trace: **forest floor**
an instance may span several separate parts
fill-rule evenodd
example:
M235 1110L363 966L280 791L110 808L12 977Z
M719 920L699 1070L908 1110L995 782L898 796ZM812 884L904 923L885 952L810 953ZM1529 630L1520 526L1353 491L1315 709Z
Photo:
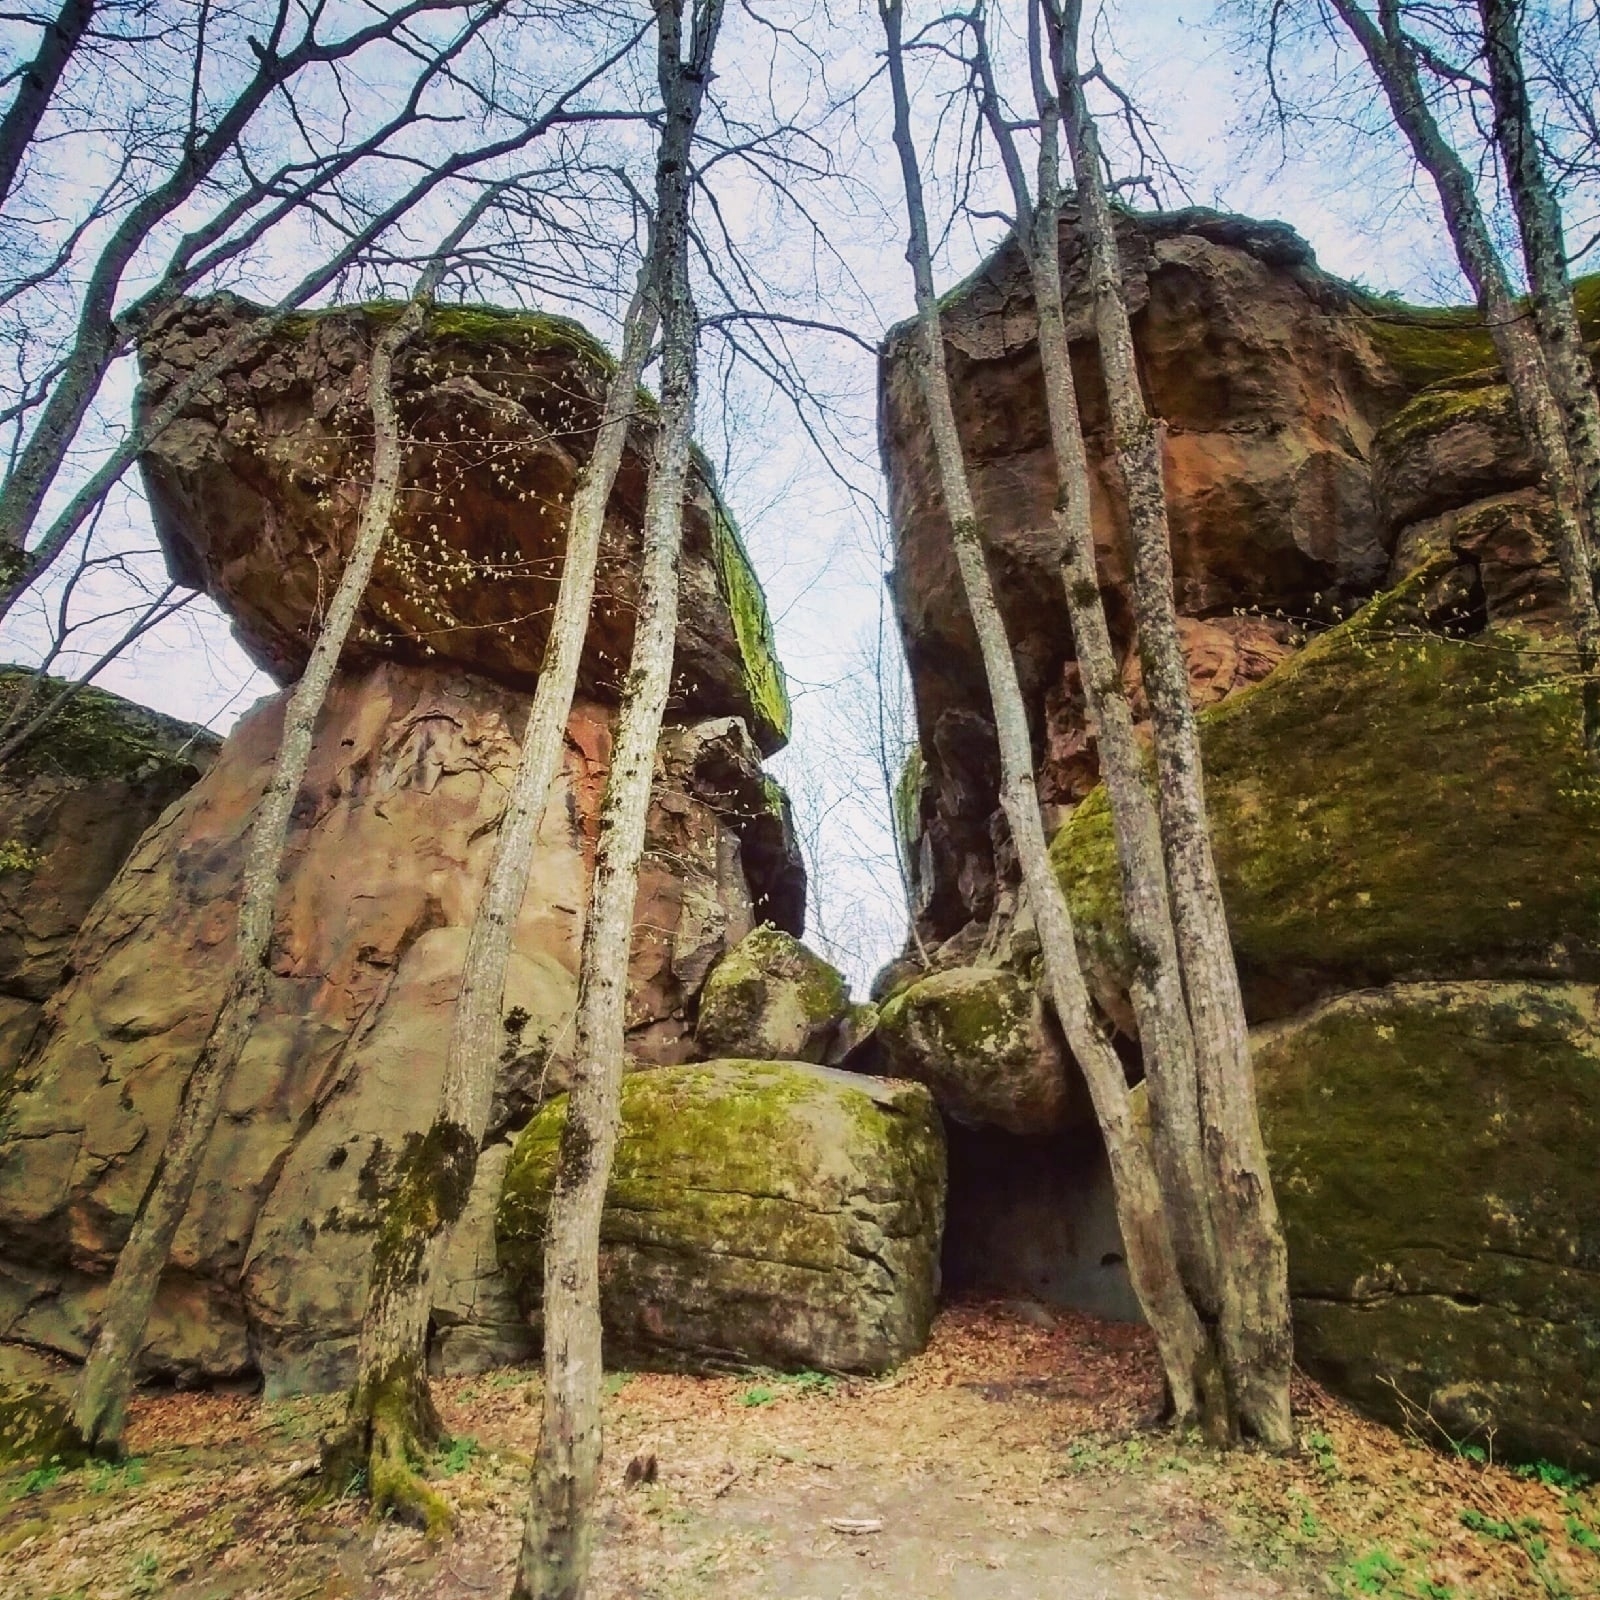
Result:
M1158 1396L1155 1363L1143 1330L1024 1306L962 1305L943 1312L929 1350L884 1381L836 1381L816 1375L704 1379L618 1372L607 1379L605 1488L593 1600L1288 1600L1327 1594L1441 1600L1600 1596L1600 1492L1439 1451L1363 1420L1306 1381L1296 1386L1302 1451L1284 1460L1246 1450L1220 1455L1147 1426ZM537 1374L510 1370L435 1385L452 1441L432 1470L458 1515L455 1536L436 1546L401 1524L370 1522L358 1497L319 1505L310 1490L318 1434L339 1412L336 1397L265 1403L253 1395L150 1395L136 1406L127 1464L0 1475L0 1591L10 1600L109 1600L158 1595L180 1600L500 1600L509 1590L538 1415ZM655 1457L655 1481L626 1485L629 1463Z

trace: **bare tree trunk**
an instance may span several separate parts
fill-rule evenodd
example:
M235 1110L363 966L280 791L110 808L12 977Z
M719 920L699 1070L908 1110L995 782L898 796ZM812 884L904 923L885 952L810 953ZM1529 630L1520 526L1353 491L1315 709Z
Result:
M491 1111L503 1036L501 1022L506 970L514 927L525 897L536 838L559 767L587 631L607 505L615 482L656 322L652 248L624 322L621 362L610 380L594 445L574 493L558 595L536 690L486 883L469 937L437 1111L429 1129L408 1145L374 1243L371 1285L361 1327L357 1373L345 1426L325 1447L324 1476L339 1486L364 1464L375 1510L393 1508L417 1516L433 1531L449 1520L448 1509L411 1468L440 1431L426 1379L426 1339L435 1268L470 1193Z
M1029 266L1036 307L1039 348L1057 477L1055 524L1061 542L1064 591L1088 714L1097 727L1098 756L1112 814L1127 930L1134 955L1131 994L1148 1084L1152 1150L1185 1285L1204 1316L1216 1317L1216 1248L1203 1155L1194 1045L1183 990L1157 818L1098 583L1090 504L1090 474L1067 338L1060 265L1059 104L1044 73L1039 28L1039 7L1029 6L1030 58L1040 133L1036 204L1031 200L1012 125L1005 120L981 14L973 18L983 109L1011 183L1017 219L1016 235ZM1224 1394L1204 1397L1222 1406L1207 1426L1226 1425Z
M54 21L46 24L36 57L16 73L18 83L15 98L0 123L0 202L10 194L19 169L63 73L93 19L97 0L64 0Z
M1269 1447L1286 1448L1293 1442L1289 1391L1293 1348L1287 1280L1287 1253L1259 1126L1246 1020L1209 831L1198 733L1178 631L1159 428L1150 417L1140 388L1111 212L1103 182L1097 135L1077 69L1078 0L1070 0L1058 15L1055 55L1058 87L1075 175L1100 352L1132 538L1134 604L1156 745L1158 811L1198 1072L1200 1109L1217 1242L1219 1333L1233 1410L1242 1425Z
M601 1457L602 1334L599 1298L599 1228L618 1132L623 1071L628 969L639 863L643 852L657 744L670 689L677 622L683 507L694 421L698 320L689 277L689 205L693 140L722 17L722 0L696 0L688 57L682 55L682 0L657 0L658 72L665 117L657 170L655 290L663 336L661 414L645 508L643 566L635 637L606 792L581 960L574 1066L546 1229L543 1295L544 1397L540 1437L515 1586L514 1600L579 1600L586 1588L593 1544L593 1509Z
M307 768L314 726L393 514L402 460L400 429L393 393L394 355L421 324L425 302L415 298L374 344L368 384L374 427L373 475L351 552L306 667L289 700L275 771L252 822L245 864L233 967L224 1000L191 1072L160 1163L115 1268L96 1339L79 1382L74 1421L85 1445L99 1454L118 1454L138 1359L159 1281L201 1168L228 1083L251 1032L264 999L281 864L292 810Z
M1154 1165L1133 1122L1123 1069L1092 1007L1078 960L1070 912L1053 871L1038 804L1026 711L1005 626L996 603L953 411L920 177L911 129L901 41L901 0L880 0L894 103L894 136L906 191L909 226L908 260L912 264L923 343L920 375L963 589L982 651L1002 763L1001 801L1022 869L1023 887L1038 926L1047 987L1070 1047L1085 1075L1107 1151L1131 1279L1157 1341L1179 1426L1199 1419L1212 1378L1206 1333L1185 1290Z
M1554 369L1517 299L1481 207L1472 175L1441 131L1428 103L1396 0L1380 0L1379 27L1356 0L1332 0L1339 15L1363 51L1418 162L1433 180L1461 269L1472 286L1513 397L1521 426L1542 472L1554 509L1557 555L1573 625L1583 683L1585 745L1592 764L1600 765L1600 611L1597 607L1593 565L1600 514L1600 483L1581 485L1564 413L1554 388ZM1583 362L1581 338L1573 345ZM1559 258L1559 220L1556 216L1556 245ZM1565 283L1564 261L1559 276Z
M1563 419L1590 561L1589 608L1592 613L1594 566L1600 547L1600 400L1576 312L1568 269L1561 209L1545 173L1523 69L1516 9L1508 0L1479 0L1494 113L1494 129L1519 227L1537 332L1549 381Z

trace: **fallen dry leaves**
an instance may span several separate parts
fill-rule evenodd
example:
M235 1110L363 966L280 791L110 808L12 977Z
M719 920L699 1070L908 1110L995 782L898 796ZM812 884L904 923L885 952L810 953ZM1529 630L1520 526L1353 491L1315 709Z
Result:
M957 1594L1023 1600L1059 1594L1210 1600L1342 1594L1456 1600L1600 1596L1600 1496L1460 1458L1362 1419L1307 1381L1296 1386L1302 1450L1286 1460L1247 1450L1216 1454L1150 1426L1160 1391L1144 1330L1028 1308L975 1304L946 1309L928 1351L885 1380L613 1374L607 1380L607 1458L595 1600L761 1600ZM434 1549L408 1528L369 1522L357 1496L318 1505L309 1491L318 1435L340 1409L335 1396L267 1404L247 1394L145 1396L136 1408L129 1466L0 1476L0 1592L17 1600L112 1600L156 1594L196 1600L502 1596L509 1590L539 1412L536 1374L502 1371L436 1385L442 1413L457 1442L433 1466L459 1517L455 1539Z

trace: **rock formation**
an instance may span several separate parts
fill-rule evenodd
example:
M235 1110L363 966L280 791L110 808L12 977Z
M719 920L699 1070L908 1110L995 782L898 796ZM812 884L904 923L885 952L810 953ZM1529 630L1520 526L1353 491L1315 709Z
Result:
M152 1319L146 1369L185 1382L262 1373L271 1394L345 1382L364 1298L372 1226L403 1142L432 1117L462 956L539 667L544 612L559 574L565 500L581 462L609 361L581 330L558 320L442 309L402 362L401 407L411 438L403 502L359 629L319 724L285 859L268 999L227 1101ZM18 1048L0 1129L0 1342L81 1357L109 1271L158 1160L187 1073L216 1009L231 955L246 827L272 769L285 695L278 694L244 717L202 778L130 768L113 791L42 790L11 826L42 858L33 885L62 881L59 909L36 889L0 932L22 1004L53 999L29 1049ZM698 993L716 960L763 920L800 934L806 887L784 796L759 765L787 734L787 706L761 594L705 469L688 500L688 562L673 711L660 748L631 970L628 1049L639 1067L692 1058ZM291 319L269 345L199 400L142 464L173 574L217 598L252 656L281 677L299 670L328 578L347 549L362 491L365 362L382 307ZM492 1227L511 1136L564 1081L581 927L615 711L616 665L628 652L648 428L643 412L609 516L598 610L561 776L541 832L508 974L503 1077L491 1145L439 1285L434 1363L470 1369L530 1352L530 1335L499 1274ZM143 352L146 403L252 310L222 297L184 308ZM76 805L84 842L51 820Z
M602 1308L609 1350L627 1359L703 1367L749 1365L876 1373L917 1352L926 1340L936 1298L945 1183L944 1143L932 1102L924 1089L795 1062L718 1061L633 1075L625 1081L622 1130L602 1224ZM560 1107L552 1104L530 1123L516 1144L499 1211L501 1257L522 1301L537 1315L542 1286L544 1225L561 1126Z
M1412 310L1329 280L1288 232L1202 212L1125 219L1121 241L1147 395L1163 419L1180 608L1226 902L1256 1042L1263 1116L1289 1232L1299 1361L1340 1390L1392 1417L1398 1390L1464 1437L1494 1427L1498 1450L1582 1464L1600 1461L1599 1367L1600 1255L1591 1224L1600 1202L1592 1152L1600 1135L1594 985L1600 978L1600 782L1582 760L1573 659L1543 501L1483 331L1468 312ZM1135 1056L1112 832L1077 681L1049 528L1055 486L1023 269L1004 248L956 296L945 314L958 413L1034 724L1041 790L1060 829L1053 846L1095 995ZM894 517L897 599L915 686L922 763L905 808L918 869L919 925L940 975L911 985L903 963L889 977L884 1016L973 964L1028 976L1035 947L996 803L996 759L976 650L951 571L944 517L901 329L888 337L881 364L881 429ZM966 1270L995 1287L1010 1274L1091 1304L1099 1182L1080 1190L1084 1229L1053 1264L1015 1246L1039 1202L1014 1181L960 1222ZM1108 610L1127 649L1126 553L1071 225L1062 233ZM925 1071L976 1085L996 1077L988 1040L966 1053L921 1048ZM951 1139L951 1216L987 1200ZM1005 1116L986 1110L989 1171ZM1586 315L1600 310L1600 280L1581 286Z

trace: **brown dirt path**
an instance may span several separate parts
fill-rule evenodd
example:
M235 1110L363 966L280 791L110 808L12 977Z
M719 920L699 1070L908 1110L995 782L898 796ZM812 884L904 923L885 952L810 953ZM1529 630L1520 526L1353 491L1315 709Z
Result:
M1497 1600L1526 1594L1600 1595L1600 1555L1561 1535L1565 1516L1600 1527L1600 1496L1562 1491L1436 1454L1358 1419L1307 1384L1299 1395L1306 1450L1286 1461L1243 1451L1220 1457L1142 1426L1156 1399L1155 1367L1142 1330L1019 1308L965 1306L942 1314L931 1349L885 1382L615 1374L608 1380L606 1485L593 1600L1218 1600L1296 1600L1333 1593L1425 1600ZM314 1600L497 1600L508 1592L537 1423L537 1384L528 1372L501 1372L440 1385L441 1408L458 1441L433 1467L460 1520L455 1539L435 1549L406 1527L368 1522L358 1498L317 1508L304 1492L318 1432L339 1410L333 1399L264 1404L251 1395L147 1397L136 1411L132 1466L0 1477L0 1592L9 1600ZM1490 1538L1461 1522L1465 1507L1537 1521L1547 1535L1541 1577L1523 1544ZM654 1455L657 1481L625 1487L628 1462ZM840 1519L881 1526L853 1532Z

